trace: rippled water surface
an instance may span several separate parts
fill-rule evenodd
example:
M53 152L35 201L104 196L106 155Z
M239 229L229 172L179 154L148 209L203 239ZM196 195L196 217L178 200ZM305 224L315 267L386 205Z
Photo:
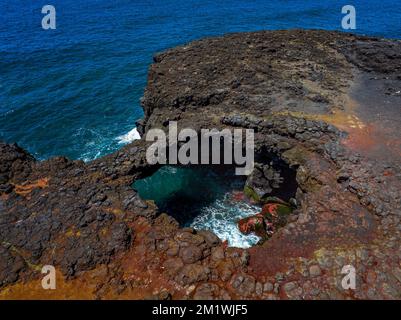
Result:
M147 70L154 53L192 40L231 32L267 29L307 28L340 29L342 1L318 1L284 0L278 1L256 0L251 1L169 0L51 0L46 2L17 0L11 1L2 0L0 4L0 139L10 142L17 142L41 159L56 155L65 155L71 158L89 160L113 151L132 138L126 135L135 127L135 121L142 116L139 100L145 87ZM357 10L357 32L366 34L397 38L401 39L401 6L399 0L353 0ZM57 14L57 30L45 31L41 29L41 7L45 4L55 5Z

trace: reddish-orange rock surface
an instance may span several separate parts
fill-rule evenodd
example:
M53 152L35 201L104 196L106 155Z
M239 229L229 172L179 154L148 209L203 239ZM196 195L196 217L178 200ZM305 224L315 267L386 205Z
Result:
M131 186L134 181L152 174L160 167L146 163L146 141L139 140L108 156L86 163L60 157L38 162L17 145L0 144L0 299L182 299L233 299L237 298L258 299L397 299L401 297L401 226L400 116L401 98L401 42L332 32L292 30L235 34L197 41L157 55L149 71L148 83L143 100L145 115L138 128L143 135L151 128L166 128L167 121L177 121L179 128L251 128L255 130L256 156L263 163L277 158L296 173L296 207L287 223L262 244L248 249L232 248L210 232L180 228L174 219L160 212L152 202L141 199ZM57 271L57 290L43 290L41 268L45 265L54 265ZM356 289L346 289L341 286L342 270L348 264L356 270Z

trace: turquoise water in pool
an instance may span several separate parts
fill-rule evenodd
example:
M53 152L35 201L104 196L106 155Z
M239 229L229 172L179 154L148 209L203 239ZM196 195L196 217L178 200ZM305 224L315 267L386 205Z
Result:
M227 240L230 246L239 247L249 247L257 243L261 239L254 235L242 235L237 228L237 220L260 212L260 207L253 205L241 198L241 194L245 181L244 177L233 175L232 171L222 168L218 169L211 167L180 167L164 166L153 175L145 179L137 181L134 185L142 198L154 200L161 212L165 212L174 217L182 226L211 230L223 240Z

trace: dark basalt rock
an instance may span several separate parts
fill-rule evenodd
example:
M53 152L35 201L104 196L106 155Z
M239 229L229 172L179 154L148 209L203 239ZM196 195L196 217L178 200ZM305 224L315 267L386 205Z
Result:
M262 202L263 198L267 197L272 193L273 189L279 189L284 179L280 176L280 172L278 172L272 167L268 164L263 165L263 164L256 163L252 172L248 177L244 189L245 193L256 202Z
M19 273L26 268L26 264L23 258L8 245L4 244L0 248L0 255L2 259L0 259L0 287L14 282L18 280Z
M34 161L34 158L27 152L21 148L16 144L11 145L0 142L0 188L4 193L8 193L11 191L12 185L8 183L11 179L15 181L24 181L31 171L31 165Z
M223 37L200 40L156 55L149 72L147 87L142 100L145 116L137 126L142 136L151 128L167 129L168 121L176 120L179 128L250 128L255 130L255 150L262 167L257 167L248 184L253 187L260 186L264 193L286 185L289 181L282 170L279 177L263 165L277 158L294 172L296 208L282 227L264 244L247 250L229 247L209 232L180 229L175 219L159 213L153 202L141 199L131 186L134 181L152 174L160 167L146 162L147 141L138 140L109 155L88 163L59 157L39 162L18 146L0 143L0 286L14 286L5 297L32 295L34 290L23 285L40 277L40 266L52 263L72 283L74 277L88 285L87 290L95 298L155 296L154 292L166 292L174 298L298 298L315 299L338 298L400 298L399 265L401 194L399 141L400 136L397 109L401 104L396 88L401 88L401 42L368 38L338 32L291 30L230 34ZM362 284L350 296L348 291L339 291L333 285L345 263L356 266ZM389 99L393 102L382 110L383 117L370 118L374 105ZM394 138L377 143L368 128L391 134ZM64 297L78 296L83 290L80 286L76 292L66 292ZM386 152L371 150L372 145L386 148ZM310 276L309 268L318 265L321 272L312 271Z
M72 276L78 271L91 269L102 263L108 263L114 254L125 250L129 247L134 236L133 231L127 226L126 219L135 216L139 210L141 215L155 216L155 209L148 208L132 189L118 184L118 179L126 178L120 174L117 179L111 179L111 173L118 164L110 165L105 164L106 158L86 165L81 161L73 161L60 157L41 162L35 162L33 157L15 145L1 144L2 173L6 183L11 185L13 192L5 191L1 200L0 229L2 243L8 243L18 251L24 252L24 259L28 262L18 273L30 271L29 265L58 264L65 275ZM17 278L9 274L2 276ZM118 153L114 156L118 159ZM103 168L109 168L108 172Z

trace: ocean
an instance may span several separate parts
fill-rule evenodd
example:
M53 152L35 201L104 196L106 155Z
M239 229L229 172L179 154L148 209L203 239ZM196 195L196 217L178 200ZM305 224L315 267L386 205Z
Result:
M16 0L12 1L0 0L0 140L18 143L41 160L60 154L73 159L90 160L114 151L135 138L135 121L143 116L139 101L145 88L148 67L155 53L193 40L232 32L268 29L309 28L341 30L342 6L349 3L344 1L304 1L294 0L280 1L256 0L252 1L166 0L88 0L84 1L64 0L34 1ZM401 3L397 0L358 0L351 3L356 7L357 25L356 33L401 39ZM41 26L42 14L41 9L46 3L56 7L57 30L43 30Z
M357 28L354 33L383 37L401 39L401 4L399 0L308 1L292 0L275 1L261 0L246 1L174 0L87 0L83 1L65 0L31 1L23 0L0 0L0 140L17 143L39 159L45 159L58 155L89 161L114 151L138 137L134 122L144 115L139 103L146 84L148 68L155 53L201 38L221 35L233 32L301 28L341 30L342 7L350 3L356 7ZM175 207L187 198L189 203L194 202L188 212L194 215L181 224L200 229L210 229L233 246L248 247L258 242L258 237L250 235L246 237L239 233L235 223L238 219L256 213L260 209L244 202L233 203L232 191L240 188L234 185L229 191L224 184L212 174L197 173L180 168L164 167L157 177L139 183L140 194L144 197L157 198L159 207ZM213 185L216 191L212 198L202 199L183 193L190 179L199 179L206 176L208 185ZM56 8L56 30L43 30L41 26L42 17L41 8L48 3Z

